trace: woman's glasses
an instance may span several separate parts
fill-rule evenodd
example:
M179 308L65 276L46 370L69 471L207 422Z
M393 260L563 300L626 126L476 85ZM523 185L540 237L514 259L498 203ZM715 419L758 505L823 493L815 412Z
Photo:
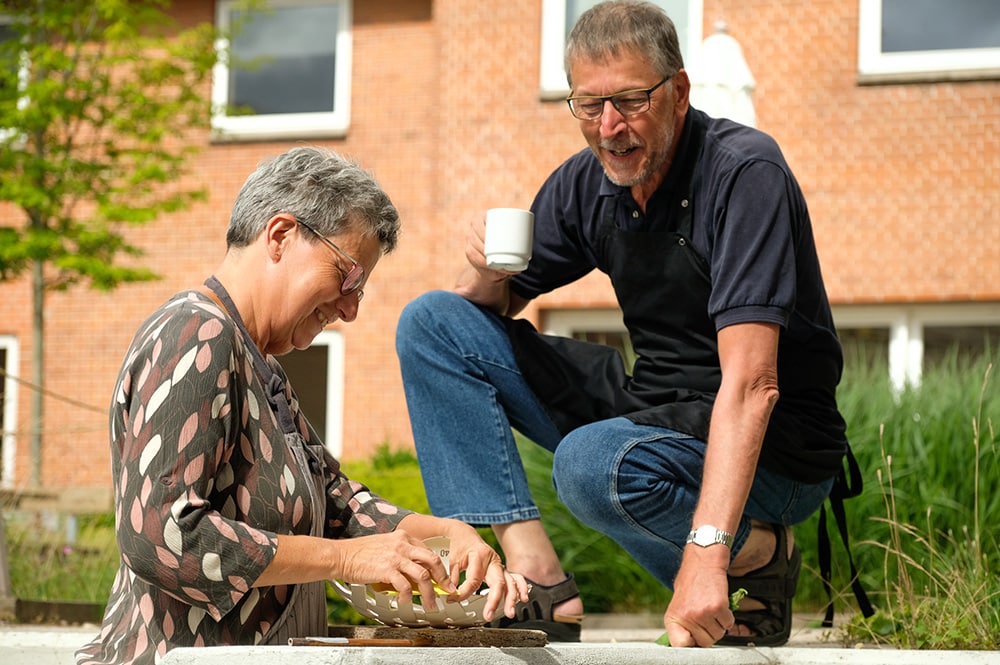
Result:
M295 220L300 224L351 263L350 269L345 272L337 265L338 271L344 274L340 289L340 293L345 296L356 292L359 302L363 296L363 291L360 287L364 279L365 274L363 266L355 260L343 250L330 240L322 235L314 228L302 220Z

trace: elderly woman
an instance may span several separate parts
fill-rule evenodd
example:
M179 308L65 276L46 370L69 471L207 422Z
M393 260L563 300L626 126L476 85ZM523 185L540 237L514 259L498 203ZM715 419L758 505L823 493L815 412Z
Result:
M501 609L512 618L516 601L528 599L524 578L506 573L497 554L465 523L410 512L386 501L343 474L299 409L295 393L274 356L305 348L330 322L355 320L365 284L382 255L395 248L399 224L396 208L368 173L332 152L301 146L260 165L247 179L233 206L224 261L202 288L181 292L160 307L141 326L126 354L113 395L110 422L117 532L121 561L99 636L77 652L77 663L150 663L177 646L287 643L288 638L327 634L325 580L389 584L402 594L418 593L435 600L434 582L460 600L471 596L484 581L490 588L484 614L488 620ZM422 539L440 535L451 538L451 576Z

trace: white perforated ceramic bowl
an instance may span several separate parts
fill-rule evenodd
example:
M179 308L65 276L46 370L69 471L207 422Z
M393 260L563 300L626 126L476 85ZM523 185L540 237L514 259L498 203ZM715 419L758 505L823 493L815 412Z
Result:
M421 602L421 595L414 594L412 603L400 598L399 592L376 589L368 584L351 584L336 580L332 584L337 593L362 615L386 625L412 627L465 627L483 625L485 621L482 615L487 599L484 593L476 594L463 601L447 602L442 594L438 599L439 608L425 607ZM425 540L425 544L440 556L446 569L450 571L449 560L450 539L442 536Z

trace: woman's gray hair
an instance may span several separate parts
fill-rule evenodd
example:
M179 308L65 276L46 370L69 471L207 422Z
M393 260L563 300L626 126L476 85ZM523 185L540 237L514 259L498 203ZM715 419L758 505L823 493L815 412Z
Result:
M377 236L383 254L391 252L396 247L399 230L399 216L396 208L371 174L352 161L326 148L300 146L260 163L256 170L249 175L234 202L226 237L228 247L243 247L252 243L264 229L268 221L279 213L287 213L304 222L324 236L335 236L349 230L358 230L364 236Z
M653 68L663 76L672 75L684 67L683 59L674 23L661 8L648 2L632 0L614 0L597 4L580 16L567 39L564 62L569 84L572 89L571 64L580 59L602 62L626 52L631 52L646 56Z

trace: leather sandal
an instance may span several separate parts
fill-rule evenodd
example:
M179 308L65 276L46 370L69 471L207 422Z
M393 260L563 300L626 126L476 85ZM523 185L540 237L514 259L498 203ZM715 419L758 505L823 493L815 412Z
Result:
M730 595L741 588L747 590L747 597L756 600L764 605L765 609L734 612L736 623L748 627L754 632L754 636L735 636L725 635L717 644L725 646L780 646L787 642L791 633L792 611L792 600L795 594L801 567L801 553L795 544L789 557L786 529L781 525L772 525L776 536L776 548L774 556L768 564L741 577L728 577Z
M560 583L550 586L541 585L525 578L529 586L527 602L518 601L515 608L515 618L509 618L502 615L487 624L487 627L538 630L544 631L551 642L580 642L581 624L585 615L566 615L553 612L553 607L568 600L579 596L579 591L572 574L567 574L566 578Z

